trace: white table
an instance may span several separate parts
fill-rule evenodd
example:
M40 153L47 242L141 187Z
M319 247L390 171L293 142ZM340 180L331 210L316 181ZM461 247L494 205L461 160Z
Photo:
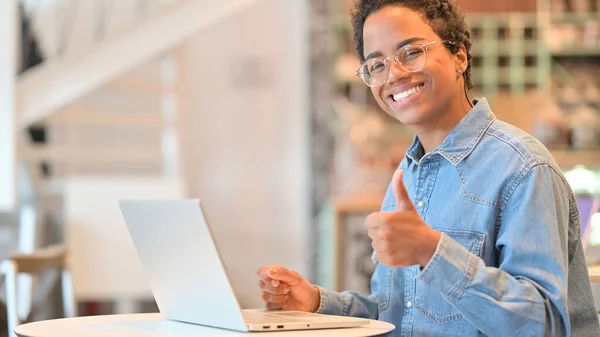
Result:
M190 324L166 320L159 314L133 314L131 315L113 315L80 317L43 321L25 324L20 326L15 329L16 334L21 337L78 337L82 336L91 337L118 337L122 336L133 337L137 336L152 337L156 336L167 337L194 336L208 337L217 336L250 336L263 335L269 337L284 337L317 336L329 337L378 336L394 330L394 324L373 320L366 327L336 329L293 331L283 332L245 333L211 328Z

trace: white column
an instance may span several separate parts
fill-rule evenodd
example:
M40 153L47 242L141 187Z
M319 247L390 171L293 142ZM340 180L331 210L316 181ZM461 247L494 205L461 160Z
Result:
M13 211L16 204L16 154L15 131L15 98L14 91L16 72L17 39L18 29L18 7L17 0L0 0L0 51L0 75L0 212Z
M176 62L172 56L168 56L162 61L161 68L161 72L163 84L163 89L161 107L161 111L163 119L163 126L161 143L163 164L163 176L170 178L177 178L179 169L178 166L178 158L175 126L177 115L177 98L174 91L174 84L176 80L177 70Z
M161 65L163 86L162 101L162 105L161 110L163 119L162 142L163 176L172 179L182 179L182 160L181 141L181 112L184 102L181 93L184 87L182 83L185 79L182 75L184 64L185 53L183 47L179 47L178 49L172 52L163 60Z

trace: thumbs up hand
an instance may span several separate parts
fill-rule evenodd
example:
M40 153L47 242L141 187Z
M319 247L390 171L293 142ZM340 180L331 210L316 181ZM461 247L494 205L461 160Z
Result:
M393 176L392 185L394 194L397 204L397 209L393 212L376 212L369 215L366 220L368 234L372 241L372 247L375 251L375 257L381 263L393 267L418 265L425 267L434 254L442 234L437 232L426 224L418 213L409 197L408 193L402 179L403 174L402 170L397 170Z

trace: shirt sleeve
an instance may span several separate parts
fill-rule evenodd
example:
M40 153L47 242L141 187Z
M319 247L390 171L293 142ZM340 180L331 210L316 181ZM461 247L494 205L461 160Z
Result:
M569 255L569 225L571 221L570 203L572 192L561 176L546 164L532 167L508 194L506 206L502 209L495 249L499 251L499 267L488 267L481 259L444 233L435 252L429 263L419 275L419 279L435 289L459 310L463 316L485 334L491 336L502 336L517 335L521 332L529 336L570 336L567 303L567 279ZM578 235L579 231L570 231ZM575 220L573 226L579 224Z
M372 278L371 282L372 290L372 295L365 295L361 293L352 291L338 292L326 289L319 286L315 286L319 289L320 295L320 306L315 313L334 315L348 316L373 319L378 319L378 306L376 284L375 278Z

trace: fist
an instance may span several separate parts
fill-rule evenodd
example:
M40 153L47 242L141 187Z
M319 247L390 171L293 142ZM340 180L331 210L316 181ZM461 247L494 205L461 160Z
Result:
M372 241L372 247L375 252L375 258L381 263L393 267L419 265L424 268L432 257L442 235L427 225L421 218L410 199L403 181L403 174L402 170L396 170L392 180L392 186L397 205L396 211L390 212L376 212L369 215L366 220L368 235Z
M279 309L312 312L316 311L319 307L320 301L320 294L318 289L298 273L276 265L261 267L257 272L259 279L259 287L262 291L262 298L264 301L267 309L275 310Z

